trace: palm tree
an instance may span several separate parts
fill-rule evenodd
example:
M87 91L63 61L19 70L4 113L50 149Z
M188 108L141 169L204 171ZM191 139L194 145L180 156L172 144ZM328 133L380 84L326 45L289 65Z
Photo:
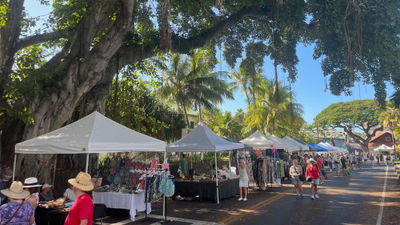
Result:
M216 72L212 72L213 66L208 59L209 58L208 54L211 54L207 51L197 50L192 53L190 60L190 71L189 80L193 85L189 87L188 94L188 98L193 101L194 105L192 106L199 111L199 119L202 120L202 115L201 108L204 107L209 110L215 108L216 104L223 103L224 98L233 99L233 94L229 88L229 84L222 79L227 73L222 71Z
M280 84L276 85L275 81L267 80L262 81L263 87L263 92L259 94L254 105L251 105L249 109L249 115L246 120L247 126L246 130L249 131L255 128L263 130L266 133L274 134L281 136L293 132L298 132L304 122L301 115L302 111L301 106L293 101L287 87ZM279 98L277 98L276 92L279 92Z
M171 59L170 67L164 70L162 74L160 89L161 97L177 104L184 112L187 125L189 127L189 121L187 111L189 107L194 108L199 110L200 121L201 119L201 106L211 110L219 103L223 102L224 98L233 98L232 92L229 89L229 85L223 80L220 78L226 73L222 72L211 73L212 69L210 63L206 60L208 52L200 50L196 50L189 56L185 56L178 54L172 54Z
M261 82L260 81L262 76L261 72L256 72L255 76L251 76L246 72L244 67L240 66L239 67L238 71L235 71L229 74L229 77L233 80L230 85L231 85L232 91L233 91L237 90L240 86L241 90L241 94L243 95L244 94L246 98L248 108L250 106L252 102L254 103L256 98L257 92L258 92L263 88L260 86Z
M189 121L188 117L187 108L189 104L189 99L187 98L189 86L193 85L189 82L188 78L190 73L189 69L190 67L190 63L188 57L184 57L180 54L172 54L170 60L170 64L169 68L163 70L161 78L160 86L159 90L161 97L171 102L175 103L183 110L185 117L186 126L189 127Z

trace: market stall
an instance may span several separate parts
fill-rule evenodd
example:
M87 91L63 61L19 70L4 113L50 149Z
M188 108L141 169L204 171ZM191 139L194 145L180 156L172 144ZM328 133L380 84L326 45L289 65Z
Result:
M222 196L230 197L238 194L238 184L236 187L234 193L224 193L220 195L221 190L219 185L225 181L230 179L234 180L239 178L229 178L218 172L217 152L239 149L243 149L244 145L241 143L234 143L221 138L212 131L201 121L189 134L176 142L171 144L166 147L166 152L213 152L214 154L215 168L210 168L210 170L215 170L215 176L211 177L201 176L194 176L193 180L183 179L177 179L174 181L175 185L175 195L179 195L183 196L188 193L186 191L188 183L189 184L194 186L202 182L207 185L201 186L208 192L215 192L215 199L218 205ZM200 189L194 189L192 193L189 195L200 195ZM209 198L203 195L201 197Z
M294 139L289 136L284 136L286 137L281 138L288 143L290 143L293 147L294 145L296 150L292 152L307 151L309 150L309 146L307 144L303 143L300 142Z
M13 174L13 180L16 172L16 162L18 154L86 154L86 160L85 171L88 172L89 166L89 158L90 154L112 153L131 152L165 152L165 142L159 140L137 132L130 129L111 120L97 112L93 113L75 122L56 130L40 136L17 144L15 148L15 154ZM127 188L118 188L116 189L107 189L104 193L94 192L93 196L94 203L98 203L105 204L108 208L131 209L131 219L133 220L137 210L143 211L144 197L143 190L130 190ZM108 201L108 199L115 199L116 196L120 196L120 199L130 199L125 201ZM130 168L126 171L130 173ZM112 191L119 192L114 194ZM152 211L148 209L147 213ZM152 205L148 204L149 208Z
M276 183L280 184L282 179L282 178L289 177L289 170L288 155L285 149L289 150L294 147L288 145L283 141L279 138L275 136L268 137L258 131L240 141L243 143L253 147L256 150L250 151L251 158L248 162L248 168L250 168L251 178L255 185L259 187L260 189L265 190L269 184L272 188L272 184Z
M384 144L383 144L379 146L374 149L375 152L390 152L394 151L393 145L392 147L390 147Z

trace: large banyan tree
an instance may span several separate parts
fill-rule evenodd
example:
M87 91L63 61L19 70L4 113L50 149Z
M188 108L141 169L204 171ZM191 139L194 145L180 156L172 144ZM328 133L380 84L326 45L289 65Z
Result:
M226 63L234 67L239 59L248 72L256 74L262 66L265 57L270 57L276 67L288 73L291 81L296 80L297 70L296 46L299 42L315 44L315 58L321 58L324 75L330 77L330 88L333 94L348 93L356 81L363 81L374 85L377 99L383 103L386 96L385 86L388 81L398 90L391 98L400 103L399 46L400 1L394 0L254 0L77 0L41 0L42 4L52 4L53 10L44 29L34 30L34 20L26 16L23 0L0 0L0 115L2 160L9 160L15 143L56 129L95 110L104 112L105 103L110 93L113 79L118 72L127 65L134 65L149 58L159 56L167 52L187 53L197 47L221 45ZM25 165L25 174L33 173L28 168L47 158L40 156L19 161Z

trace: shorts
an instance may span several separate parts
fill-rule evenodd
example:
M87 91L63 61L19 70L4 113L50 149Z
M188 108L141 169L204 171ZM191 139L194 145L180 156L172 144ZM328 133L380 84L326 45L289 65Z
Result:
M249 181L241 180L239 180L239 187L243 187L248 188L249 186Z
M356 162L354 161L352 161L351 164L356 164Z
M320 179L312 179L311 184L320 185Z
M300 177L292 177L292 184L296 185L300 185L304 183L298 178Z

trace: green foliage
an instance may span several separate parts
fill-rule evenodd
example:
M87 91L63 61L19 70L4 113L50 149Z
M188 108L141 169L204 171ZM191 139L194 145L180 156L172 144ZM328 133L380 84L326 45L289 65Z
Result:
M287 86L278 85L278 89L274 88L275 86L274 82L270 80L263 80L262 85L263 87L262 92L258 93L255 104L250 105L249 110L249 114L245 119L247 126L245 131L250 132L256 130L261 130L265 133L274 134L281 137L286 135L297 136L301 129L304 123L302 116L302 109L301 105L296 103ZM276 96L276 90L280 93L278 99Z
M398 19L400 15L400 1L395 0L387 1L373 1L369 0L355 1L338 1L330 0L324 1L312 0L308 2L308 11L312 17L311 22L311 30L308 34L311 40L316 40L314 58L323 58L322 67L325 76L330 76L330 89L333 94L338 95L342 93L351 94L350 88L354 86L354 81L359 80L374 85L375 89L375 96L381 105L385 104L386 96L386 86L385 81L393 81L396 91L400 84L400 73L398 69L399 65L400 51L399 47L400 39L400 20ZM393 97L399 104L398 97L400 92L396 92Z
M382 111L378 104L376 100L357 100L355 101L345 102L341 102L332 104L325 109L317 115L318 122L321 126L334 127L341 127L349 125L353 127L358 129L363 130L364 123L368 123L370 125L375 125L379 124L379 116Z
M187 114L188 108L200 109L198 108L203 107L207 109L211 109L215 108L217 104L222 102L224 98L232 98L232 94L227 83L220 78L226 73L222 72L211 72L215 64L215 58L210 55L209 51L203 50L197 50L188 55L172 54L170 58L170 64L169 68L163 68L159 91L162 97L172 103L175 103L185 113L187 124L188 124Z
M236 140L240 140L244 138L244 132L243 134L245 114L242 110L238 110L235 115L232 116L231 112L227 111L223 113L217 108L212 110L205 110L203 113L203 120L218 136L230 138Z
M172 141L179 139L181 136L181 129L185 126L182 114L175 111L161 102L151 90L154 86L149 85L148 81L140 79L138 73L132 73L128 70L123 72L118 80L118 88L116 87L117 77L114 81L114 87L112 91L111 96L107 101L106 106L106 116L128 127L137 131L163 140ZM115 106L117 110L113 110Z

